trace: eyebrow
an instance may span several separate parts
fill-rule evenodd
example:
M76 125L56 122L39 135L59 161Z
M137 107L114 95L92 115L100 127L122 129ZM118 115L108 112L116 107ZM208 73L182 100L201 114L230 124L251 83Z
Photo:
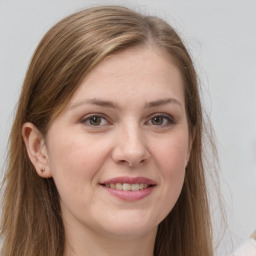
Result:
M166 99L162 99L154 101L147 103L146 103L145 107L148 108L155 107L168 104L173 103L179 105L182 109L182 104L177 100L173 98L168 98Z
M77 103L72 104L70 108L72 109L80 106L86 104L97 105L103 107L114 108L119 109L120 107L116 104L110 101L101 99L93 98L91 99L89 99L83 100Z
M101 106L101 107L105 107L117 109L121 109L121 107L117 104L111 101L106 100L98 98L94 98L90 99L87 99L77 103L72 104L70 108L73 109L80 106L85 104ZM173 104L175 104L181 107L182 109L182 104L177 100L173 98L168 98L164 99L161 99L154 101L149 102L145 104L145 108L150 108L164 105L172 103Z

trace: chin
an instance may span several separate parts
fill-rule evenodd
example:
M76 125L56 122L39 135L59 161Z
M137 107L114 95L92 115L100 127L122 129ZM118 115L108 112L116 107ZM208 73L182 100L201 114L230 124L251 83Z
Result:
M131 217L125 216L124 215L121 219L117 219L109 222L107 223L108 225L103 227L104 231L110 235L114 237L120 238L123 239L131 239L147 235L151 233L156 233L158 225L158 223L154 223L154 221L152 220L146 220L146 218L141 217L129 216Z
M130 239L130 240L145 236L147 236L151 234L155 235L157 230L157 227L150 227L152 228L147 227L135 228L131 228L131 226L123 226L121 227L117 227L114 229L108 230L106 233L107 236L115 238L122 240L125 240Z

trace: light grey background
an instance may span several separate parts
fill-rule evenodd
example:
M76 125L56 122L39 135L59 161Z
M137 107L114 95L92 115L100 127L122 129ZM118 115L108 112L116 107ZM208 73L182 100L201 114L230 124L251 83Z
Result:
M0 156L1 166L3 165L8 135L20 89L31 56L39 41L49 28L63 17L79 9L89 6L103 4L122 4L149 13L159 16L167 20L178 30L192 54L201 79L205 104L214 126L216 134L221 166L221 183L227 214L227 222L230 232L230 236L226 233L217 255L227 255L244 241L256 228L256 1L244 0L211 0L157 0L117 1L41 0L0 0Z

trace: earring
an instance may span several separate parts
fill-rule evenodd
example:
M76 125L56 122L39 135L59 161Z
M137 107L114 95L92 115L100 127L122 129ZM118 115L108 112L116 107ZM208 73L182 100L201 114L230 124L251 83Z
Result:
M43 168L39 171L41 171L42 174L45 170L45 168Z

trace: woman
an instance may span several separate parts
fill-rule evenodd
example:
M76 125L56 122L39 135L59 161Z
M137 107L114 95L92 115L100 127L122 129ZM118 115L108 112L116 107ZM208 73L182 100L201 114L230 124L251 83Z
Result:
M107 6L83 10L68 17L58 23L44 36L33 57L24 82L14 123L11 131L7 172L4 181L4 195L1 232L4 237L2 255L43 255L152 255L213 255L211 225L205 182L202 155L202 113L195 69L190 57L179 36L165 21L155 17L145 16L123 7Z

